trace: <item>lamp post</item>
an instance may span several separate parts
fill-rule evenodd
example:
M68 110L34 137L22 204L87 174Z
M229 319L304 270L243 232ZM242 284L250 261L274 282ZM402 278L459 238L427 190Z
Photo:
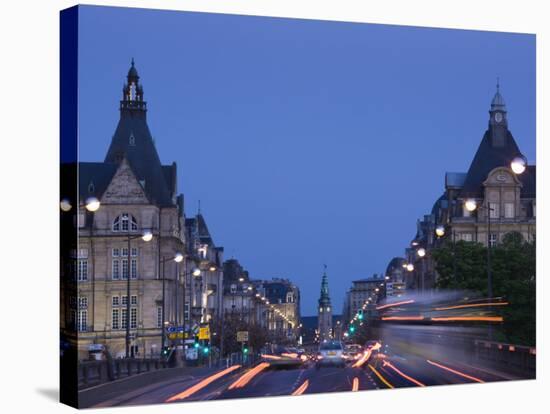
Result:
M143 231L142 235L131 236L130 232L131 224L128 222L127 245L127 287L126 320L125 357L128 358L130 357L130 324L131 316L130 318L131 302L131 294L130 290L131 286L130 279L131 281L131 241L135 239L141 238L144 242L148 242L152 240L153 236L152 232L148 230Z
M183 258L183 253L178 252L172 257L167 258L165 257L161 258L162 268L162 319L161 348L161 353L164 349L165 345L165 334L166 330L165 328L166 322L165 324L166 318L165 313L166 309L165 304L165 262L172 260L176 263L182 262ZM176 277L176 284L177 282L177 275Z

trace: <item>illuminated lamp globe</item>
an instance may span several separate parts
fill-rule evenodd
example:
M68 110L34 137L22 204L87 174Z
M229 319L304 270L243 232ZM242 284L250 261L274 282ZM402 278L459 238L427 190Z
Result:
M466 209L470 212L473 212L477 207L477 202L473 199L468 199L467 201L466 199L465 205Z
M146 242L148 242L152 240L153 236L152 232L147 230L148 231L144 231L142 235L142 240Z
M178 263L182 262L184 257L182 253L178 252L177 252L174 257L174 261Z
M512 170L515 174L521 174L525 171L527 164L526 158L522 156L518 156L513 159L510 166Z
M414 265L412 263L408 263L406 268L407 268L408 271L411 272L414 270Z
M441 237L445 235L445 230L444 226L440 225L436 227L435 232L438 237Z
M426 254L426 250L423 248L419 248L417 251L418 256L420 257L424 257Z
M201 272L201 270L197 268L194 268L192 272L193 276L200 276Z
M95 197L90 197L86 199L86 203L85 206L88 211L93 212L97 211L100 207L100 201Z
M72 206L69 200L65 198L66 199L62 199L60 203L60 207L62 211L67 212L71 210Z

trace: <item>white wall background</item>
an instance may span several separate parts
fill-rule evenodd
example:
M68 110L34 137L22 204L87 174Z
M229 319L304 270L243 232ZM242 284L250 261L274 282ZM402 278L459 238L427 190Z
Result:
M2 3L0 17L0 104L1 210L2 226L0 272L1 283L0 312L2 337L0 341L0 408L4 412L69 412L73 410L55 402L58 379L58 257L58 164L59 10L73 5L71 1L49 0L45 1L7 1ZM543 330L543 320L548 321L548 306L544 307L543 296L548 297L550 283L543 283L550 267L543 255L550 247L547 216L549 193L541 184L548 181L549 137L544 135L543 124L548 115L549 83L544 84L544 67L548 70L550 14L543 1L465 0L460 2L417 0L358 1L254 0L171 0L116 1L97 1L101 4L335 20L537 33L537 118L538 210L538 332L539 380L531 381L355 393L347 393L307 396L150 406L120 409L103 409L102 413L130 411L137 413L175 413L187 410L203 414L229 410L236 412L252 411L266 413L286 411L296 413L329 412L373 412L474 413L543 412L549 399L548 358L544 349L548 344L548 329Z

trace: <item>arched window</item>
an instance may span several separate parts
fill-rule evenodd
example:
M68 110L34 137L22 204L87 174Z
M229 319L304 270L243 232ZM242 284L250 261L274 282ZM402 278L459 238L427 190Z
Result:
M130 231L137 231L138 227L137 222L134 216L127 213L123 213L119 216L117 216L113 222L113 226L112 227L113 231L121 231L125 232Z
M294 301L294 296L292 292L288 292L286 296L286 302L289 303L293 303Z

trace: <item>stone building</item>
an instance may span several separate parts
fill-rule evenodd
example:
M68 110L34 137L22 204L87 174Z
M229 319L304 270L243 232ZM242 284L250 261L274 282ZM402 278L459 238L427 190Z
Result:
M333 338L332 321L332 307L329 293L328 282L328 277L326 273L326 265L325 270L323 274L322 279L320 295L318 302L318 323L319 341L322 342Z
M179 324L183 317L183 286L181 276L185 271L183 263L176 263L173 259L177 253L184 253L186 240L184 225L183 196L178 194L176 163L162 166L146 121L147 108L137 71L132 60L120 105L120 118L104 161L79 163L79 183L78 246L73 255L78 288L77 297L71 297L69 307L75 327L78 331L79 357L86 358L89 344L105 344L114 357L126 356L127 329L129 325L129 353L135 357L160 353L164 323ZM99 209L92 213L85 208L85 202L94 197L101 203ZM152 240L143 241L142 232L152 233Z
M186 219L185 224L187 239L187 272L186 276L188 295L186 305L186 320L191 325L195 324L208 323L213 320L222 317L223 285L223 247L216 246L210 233L203 215L199 212L195 217Z
M488 127L483 136L474 158L466 172L446 172L445 177L445 190L442 196L436 200L430 214L425 216L418 224L417 234L406 251L407 258L414 266L412 287L418 289L431 289L437 280L435 265L429 252L445 240L475 242L493 246L499 243L507 233L514 232L520 233L525 241L534 241L536 233L536 166L522 164L526 162L508 126L507 108L497 83L497 90L490 104ZM418 256L419 247L426 251L423 257ZM467 203L477 206L472 212L467 207Z
M256 296L256 282L249 279L249 272L244 269L237 259L232 258L224 262L223 268L224 272L223 305L224 313L226 317L236 317L247 323L261 323L265 325L261 320L260 303Z
M343 314L344 322L350 322L360 312L364 311L365 313L371 311L384 291L385 277L375 274L371 277L352 281L352 286L346 294L344 305ZM364 309L362 307L367 304Z

